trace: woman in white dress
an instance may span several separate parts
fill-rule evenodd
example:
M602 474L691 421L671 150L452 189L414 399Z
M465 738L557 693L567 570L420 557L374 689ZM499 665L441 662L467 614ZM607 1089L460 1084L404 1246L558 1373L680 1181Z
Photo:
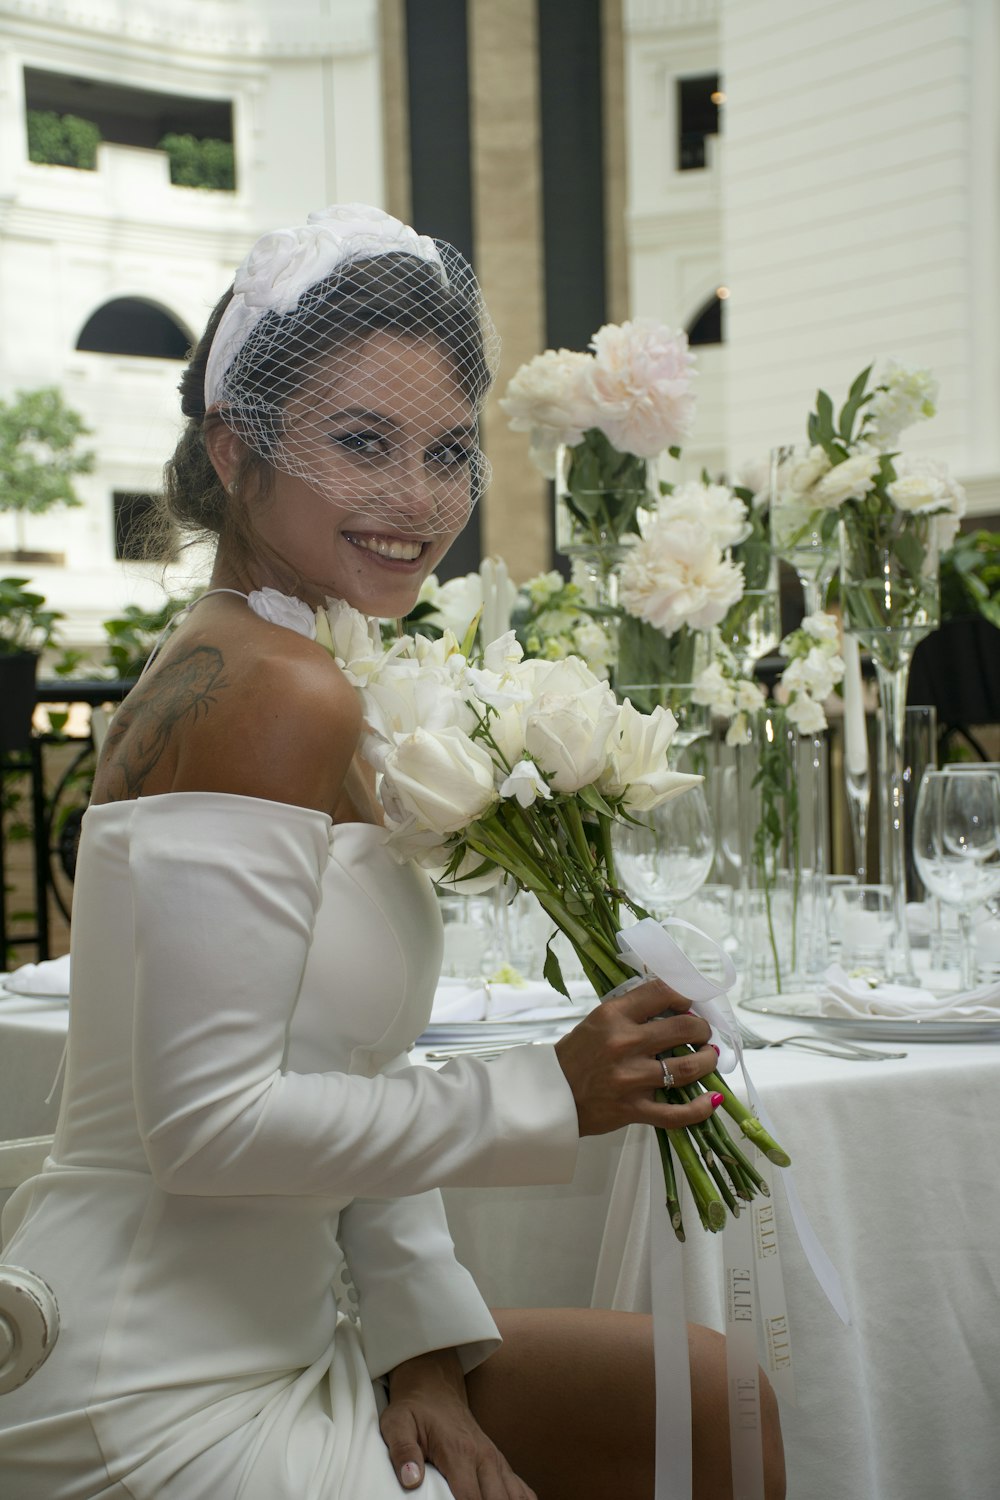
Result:
M334 597L374 617L403 617L466 519L484 481L477 417L490 380L490 333L471 272L460 257L375 209L346 204L258 242L213 316L181 385L187 428L166 472L174 518L218 536L212 587L182 619L116 717L104 748L82 834L74 908L70 1039L62 1111L46 1168L14 1194L4 1215L4 1258L44 1276L59 1299L63 1329L51 1357L21 1389L0 1398L0 1491L15 1500L383 1500L417 1488L431 1500L602 1500L652 1496L654 1421L651 1334L646 1317L576 1310L490 1313L453 1252L437 1191L441 1186L563 1182L572 1176L579 1137L638 1122L676 1127L707 1116L714 1100L658 1105L659 1053L689 1041L699 1049L672 1068L686 1082L714 1069L707 1027L664 985L647 983L597 1009L556 1045L518 1048L489 1064L463 1059L436 1072L405 1060L428 1018L441 951L435 896L423 872L395 862L384 846L372 779L358 757L358 696L309 628L315 606ZM695 1496L730 1495L724 1350L717 1334L690 1329ZM767 1497L784 1493L777 1413L765 1388Z

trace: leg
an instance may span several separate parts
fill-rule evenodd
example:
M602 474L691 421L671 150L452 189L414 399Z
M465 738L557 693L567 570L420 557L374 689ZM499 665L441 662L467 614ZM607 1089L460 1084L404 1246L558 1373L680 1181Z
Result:
M578 1309L495 1311L504 1347L468 1376L469 1399L476 1416L518 1474L546 1500L650 1500L653 1494L655 1410L651 1319L647 1315ZM725 1338L706 1328L690 1325L689 1344L692 1378L692 1441L695 1500L731 1500ZM768 1500L781 1500L785 1493L783 1457L776 1400L762 1376L762 1404L765 1489Z

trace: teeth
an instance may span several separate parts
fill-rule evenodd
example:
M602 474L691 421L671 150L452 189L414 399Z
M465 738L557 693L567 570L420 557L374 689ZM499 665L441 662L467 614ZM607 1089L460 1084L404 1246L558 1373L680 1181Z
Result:
M416 560L422 552L423 543L392 538L351 535L349 539L362 549L372 551L383 557L396 560Z

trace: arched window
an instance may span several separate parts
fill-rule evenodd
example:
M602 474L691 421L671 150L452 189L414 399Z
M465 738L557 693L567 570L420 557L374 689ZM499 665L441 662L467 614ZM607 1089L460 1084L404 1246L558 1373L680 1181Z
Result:
M720 344L725 343L723 324L723 299L716 293L700 309L688 328L688 338L690 346Z
M79 336L76 347L82 351L185 361L192 343L190 336L171 315L153 303L137 298L117 298L104 304L90 316Z

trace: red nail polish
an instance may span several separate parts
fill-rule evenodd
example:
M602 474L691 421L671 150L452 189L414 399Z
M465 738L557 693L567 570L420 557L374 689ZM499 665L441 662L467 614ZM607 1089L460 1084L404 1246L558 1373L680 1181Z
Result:
M717 1109L719 1107L724 1103L724 1095L717 1092L711 1095L711 1101L713 1108Z
M719 1056L721 1055L719 1047L712 1043L709 1043L713 1051L715 1051L716 1055Z

